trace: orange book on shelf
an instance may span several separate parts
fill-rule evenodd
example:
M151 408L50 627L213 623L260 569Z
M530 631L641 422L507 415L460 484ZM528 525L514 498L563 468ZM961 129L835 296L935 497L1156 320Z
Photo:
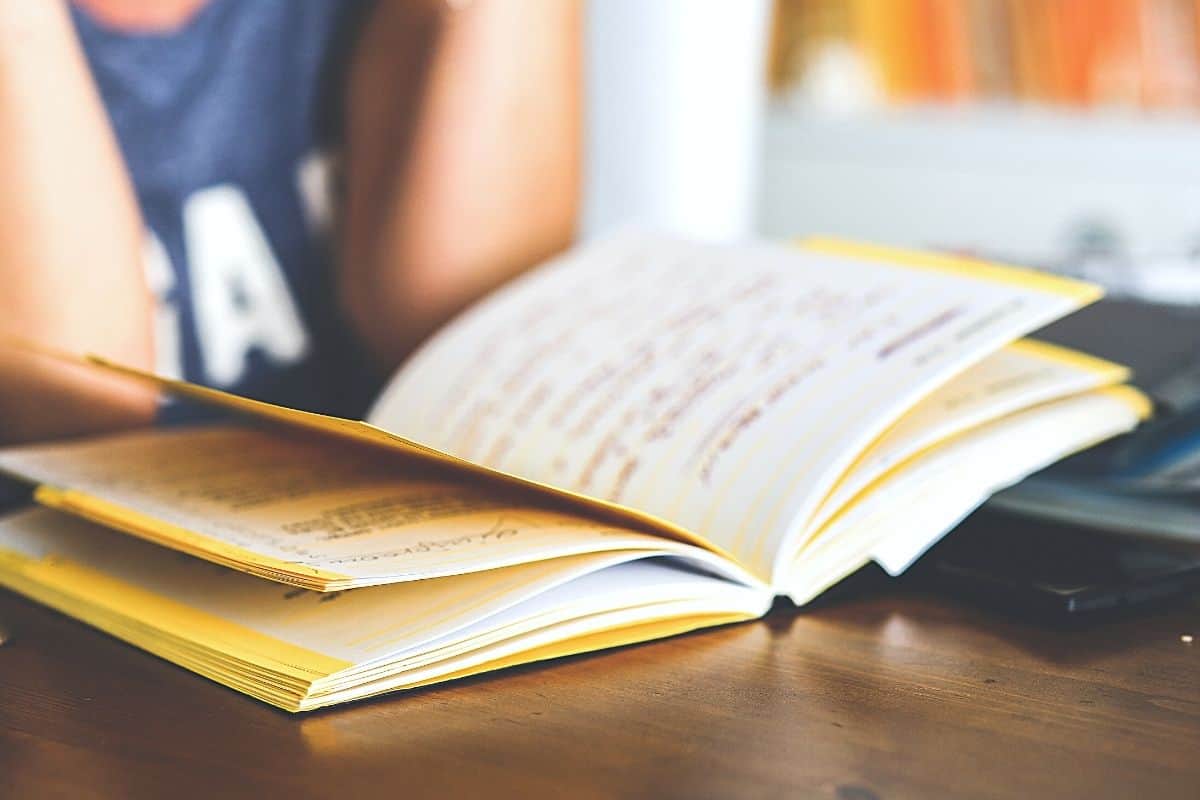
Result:
M779 91L785 88L792 76L790 69L790 58L794 35L791 29L790 3L785 0L775 0L772 6L767 61L767 82L771 90Z
M1077 97L1073 95L1069 79L1071 63L1078 58L1078 47L1077 32L1070 28L1066 15L1068 4L1062 0L1038 0L1040 10L1036 17L1040 67L1042 71L1041 81L1045 99L1056 104L1065 104L1084 101L1085 92L1079 92Z
M1039 65L1043 99L1056 104L1064 102L1068 94L1065 83L1065 74L1066 38L1064 34L1061 4L1056 0L1036 0L1039 11L1034 16L1036 28L1037 54Z
M851 0L855 40L874 71L889 100L898 103L923 96L924 46L917 38L916 5L919 0Z
M970 31L967 0L920 0L917 6L918 39L923 43L924 56L922 60L924 93L931 98L942 100L961 100L971 95L974 83L970 43Z
M1096 4L1090 0L1026 0L1027 5L1032 5L1037 9L1031 15L1032 34L1040 99L1057 104L1087 105L1089 77L1094 37L1092 29Z
M840 43L854 45L855 32L851 17L852 10L845 0L776 0L768 64L768 77L771 87L776 91L786 90L801 80L806 72L830 45Z
M1015 82L1012 42L1012 23L1009 6L1002 0L967 0L967 13L969 32L968 51L971 55L972 83L977 93L986 98L1010 97L1014 94Z
M1143 105L1154 108L1180 108L1194 106L1197 100L1200 65L1197 59L1195 35L1195 6L1191 0L1157 0L1142 5L1140 61L1142 100Z
M1015 94L1019 99L1027 101L1041 101L1047 99L1041 60L1041 46L1037 17L1040 0L1007 0L1011 23L1012 37Z
M1064 103L1077 106L1087 105L1090 99L1089 86L1096 42L1096 5L1094 0L1050 0L1056 7L1056 27L1054 31L1057 39L1059 98Z
M1143 4L1142 0L1091 0L1095 15L1094 42L1088 86L1088 98L1092 105L1110 105L1135 106L1140 104L1142 95L1141 61Z

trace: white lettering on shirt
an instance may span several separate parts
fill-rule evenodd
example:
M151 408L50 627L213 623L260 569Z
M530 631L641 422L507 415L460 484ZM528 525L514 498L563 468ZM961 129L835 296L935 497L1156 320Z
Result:
M303 358L310 343L284 276L244 194L233 185L219 185L196 192L183 205L184 236L189 263L197 333L207 379L213 385L230 387L244 376L248 355L256 349L278 364L291 364Z
M333 166L329 155L319 151L314 151L305 156L298 165L296 175L296 184L307 222L312 230L319 233L326 233L331 226L333 213L332 176Z

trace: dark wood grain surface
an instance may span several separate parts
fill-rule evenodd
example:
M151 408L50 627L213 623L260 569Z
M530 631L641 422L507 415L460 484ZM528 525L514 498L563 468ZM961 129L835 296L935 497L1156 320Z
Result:
M1040 630L890 584L811 611L779 610L763 621L531 667L298 717L270 709L5 592L0 592L0 617L12 628L13 639L0 649L0 797L270 797L827 797L848 799L920 797L1200 797L1200 643L1186 644L1181 635L1200 635L1200 605L1185 602L1161 613L1076 632Z

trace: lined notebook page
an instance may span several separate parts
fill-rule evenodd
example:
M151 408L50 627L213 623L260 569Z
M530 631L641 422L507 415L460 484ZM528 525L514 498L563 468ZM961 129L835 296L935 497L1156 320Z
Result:
M802 250L774 245L716 247L629 235L576 251L497 292L434 338L395 378L368 418L376 425L490 467L633 506L697 531L731 551L759 575L770 576L776 552L786 547L793 521L805 517L859 450L921 396L980 357L1097 297L1091 286L1017 270L823 244Z

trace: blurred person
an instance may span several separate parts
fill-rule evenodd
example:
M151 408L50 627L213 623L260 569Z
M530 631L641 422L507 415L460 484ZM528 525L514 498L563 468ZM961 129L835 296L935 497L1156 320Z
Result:
M580 154L580 8L570 0L0 0L0 332L68 352L89 353L262 399L329 413L360 415L377 384L421 339L472 299L570 243L576 221ZM143 388L0 346L0 444L123 429L190 414L181 406L158 407L158 397Z

